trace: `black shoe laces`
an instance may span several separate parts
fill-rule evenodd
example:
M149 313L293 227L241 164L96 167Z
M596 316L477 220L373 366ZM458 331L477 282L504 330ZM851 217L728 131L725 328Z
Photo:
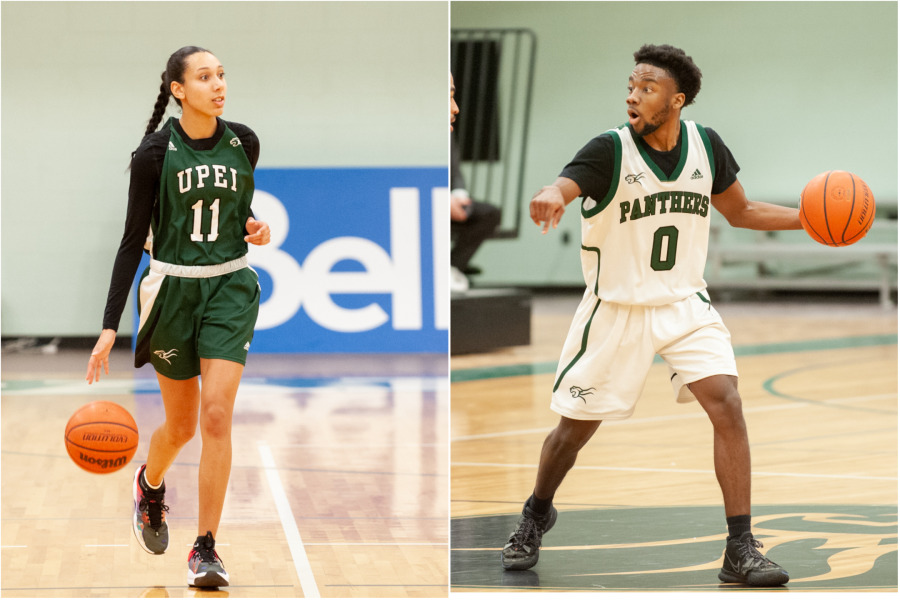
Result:
M524 546L530 546L535 547L539 546L542 536L542 530L534 518L523 517L519 523L517 529L512 534L509 540L513 547L518 549Z
M738 549L739 554L742 560L750 560L755 566L761 566L774 565L774 563L763 555L758 549L763 547L762 543L751 536L750 538L743 543L739 544Z
M145 490L142 498L139 504L139 510L147 512L150 526L152 529L157 530L161 528L163 512L168 512L169 508L164 502L164 494L148 492Z
M194 549L199 555L203 563L213 563L217 561L221 561L214 549L215 545L215 541L210 531L205 536L194 545Z

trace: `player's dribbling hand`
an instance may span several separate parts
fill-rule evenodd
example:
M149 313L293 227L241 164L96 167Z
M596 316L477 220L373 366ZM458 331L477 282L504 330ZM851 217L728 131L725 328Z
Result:
M268 224L264 222L255 220L253 217L249 217L246 223L246 230L249 234L243 239L247 242L252 244L261 246L269 243L271 239L271 233Z
M109 373L109 362L108 358L115 341L116 334L115 330L109 329L103 329L101 334L91 354L87 368L86 379L89 385L95 381L99 381L101 369L108 375Z
M565 202L561 191L555 186L545 186L538 192L533 197L530 203L530 216L534 223L542 228L542 233L546 234L551 226L556 228L565 210Z

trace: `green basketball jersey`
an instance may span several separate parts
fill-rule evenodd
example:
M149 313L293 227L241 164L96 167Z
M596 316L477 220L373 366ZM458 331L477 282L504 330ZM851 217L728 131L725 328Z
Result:
M224 135L211 150L196 151L187 145L170 121L170 135L161 175L158 210L154 212L151 228L153 238L151 256L162 262L181 265L211 265L224 263L244 256L247 252L247 244L244 240L244 228L249 215L254 189L253 169L238 136L226 126Z

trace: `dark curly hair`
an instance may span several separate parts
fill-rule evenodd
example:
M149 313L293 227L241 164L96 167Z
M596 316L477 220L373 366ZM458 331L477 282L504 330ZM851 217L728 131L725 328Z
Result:
M685 94L685 106L692 104L700 90L702 74L691 58L681 49L667 44L659 45L645 44L634 54L635 64L648 64L663 69L669 73L675 81L679 92Z

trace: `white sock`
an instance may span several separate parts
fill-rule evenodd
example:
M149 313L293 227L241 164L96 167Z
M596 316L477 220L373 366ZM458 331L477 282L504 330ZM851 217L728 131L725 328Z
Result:
M153 490L158 490L163 485L164 481L159 484L159 485L156 486L150 485L146 477L146 469L142 474L142 478L144 482L145 485L149 488Z

